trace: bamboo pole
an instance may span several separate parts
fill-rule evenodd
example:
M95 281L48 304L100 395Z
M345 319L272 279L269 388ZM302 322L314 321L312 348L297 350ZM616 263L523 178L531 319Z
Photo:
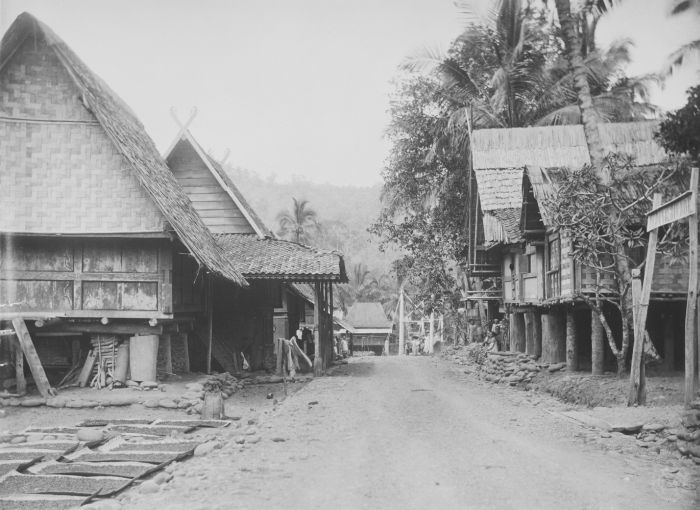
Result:
M398 355L401 356L405 355L405 347L404 324L404 288L402 284L399 291L400 292L399 299L399 330L398 351Z
M314 363L313 367L315 376L319 376L322 375L323 369L323 363L321 358L320 337L320 307L322 306L321 299L321 291L319 282L315 282L314 285Z
M684 400L687 405L693 400L697 386L697 366L699 362L697 358L699 350L697 344L697 302L698 280L698 221L697 212L689 217L689 276L685 323L685 389ZM698 168L692 168L690 188L693 194L693 203L697 204L698 180Z

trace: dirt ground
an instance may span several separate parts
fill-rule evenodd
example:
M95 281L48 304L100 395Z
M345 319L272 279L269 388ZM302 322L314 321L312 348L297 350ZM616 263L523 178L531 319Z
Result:
M420 357L397 358L364 357L337 368L332 376L316 379L280 403L256 408L254 415L219 433L218 448L207 455L182 462L172 468L173 479L153 489L153 485L132 488L117 500L122 508L145 510L166 502L170 509L282 508L291 509L341 508L540 509L691 509L699 506L698 467L681 460L670 451L649 452L635 446L633 438L619 434L602 434L565 418L561 413L573 408L550 397L478 381L460 368L438 358Z

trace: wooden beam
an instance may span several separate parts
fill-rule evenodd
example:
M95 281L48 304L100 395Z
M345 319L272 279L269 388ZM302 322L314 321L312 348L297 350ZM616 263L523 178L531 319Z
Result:
M29 365L35 383L40 393L45 399L56 394L56 392L50 385L28 330L23 319L13 319L12 323L17 335L20 345Z
M698 219L696 214L689 216L689 276L685 323L685 385L684 400L687 405L694 399L697 386L698 344L697 333L697 302L698 280ZM692 168L690 189L693 196L693 203L697 203L698 183L698 168Z
M62 322L52 324L41 328L41 333L65 332L70 333L101 334L119 334L135 336L136 335L162 335L164 326L160 325L153 327L140 323L110 323L106 325L98 323Z
M643 405L646 400L645 382L643 378L643 355L647 316L655 267L655 263L658 239L658 228L653 228L649 235L646 258L644 280L643 285L639 280L639 273L633 274L632 295L634 306L633 320L634 332L634 340L630 374L630 381L628 399L628 405L631 406L636 404ZM659 208L662 198L660 193L656 193L653 198L653 208Z
M321 376L323 371L323 362L321 358L320 333L320 328L321 324L320 315L321 311L320 308L322 305L320 283L316 282L314 284L314 376Z

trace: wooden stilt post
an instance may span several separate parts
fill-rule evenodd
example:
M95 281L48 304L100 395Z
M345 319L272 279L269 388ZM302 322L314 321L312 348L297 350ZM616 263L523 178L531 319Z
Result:
M320 283L316 282L314 284L314 376L321 376L323 371L323 365L320 342L321 342L320 333L320 325L321 309L322 304Z
M18 340L13 339L12 342L14 354L16 386L16 393L21 395L26 393L26 380L24 372L24 355L20 344Z
M206 275L206 332L207 336L206 340L207 346L206 369L206 374L211 374L212 355L213 333L213 284L211 275Z
M574 311L573 309L567 307L566 316L566 355L567 371L574 372L578 370L578 353L576 325Z
M592 375L603 375L604 371L604 329L597 313L593 310L591 310L591 351Z
M514 352L526 352L526 337L525 326L524 313L520 312L513 312L510 317L510 350Z
M646 257L644 280L643 285L639 278L639 271L633 272L632 295L634 306L634 337L633 352L630 370L630 382L628 398L628 405L644 404L646 399L645 381L643 381L643 355L647 316L654 271L658 237L658 227L650 231ZM662 202L662 197L660 193L655 193L653 200L652 210L658 208Z
M44 370L24 320L19 318L11 320L23 352L27 360L35 383L41 395L45 398L55 395L56 391L51 387Z

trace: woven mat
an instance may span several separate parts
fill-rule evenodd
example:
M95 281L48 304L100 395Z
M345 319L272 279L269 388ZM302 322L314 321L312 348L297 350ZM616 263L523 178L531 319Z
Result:
M55 458L61 456L62 452L54 450L18 450L7 448L9 449L0 449L0 461L9 460L22 460L39 458L44 457Z
M129 451L152 452L169 452L184 453L195 449L202 442L167 442L162 441L158 442L124 442L110 449L111 452L124 452Z
M116 425L112 426L110 424L109 430L113 432L163 436L168 436L175 433L188 433L194 430L194 427L165 426L149 425Z
M180 454L173 452L134 452L130 451L126 452L92 452L88 451L69 460L72 462L142 462L156 464L173 461L179 458Z
M0 495L21 494L31 494L46 493L66 495L83 495L88 496L99 492L103 496L112 494L124 488L129 482L123 478L99 476L91 477L56 475L34 475L10 474L0 481Z
M54 434L75 434L78 432L78 428L74 427L30 427L23 432L28 433L40 433L49 435Z
M232 421L224 420L157 420L152 424L157 425L182 426L189 427L217 428L228 427Z
M154 465L146 463L116 462L118 463L96 462L73 462L69 463L61 462L46 465L40 470L40 474L57 474L87 476L112 476L130 478L135 478L143 476L154 469Z
M74 450L80 443L76 441L39 441L37 442L32 442L20 443L12 445L12 449L49 450L56 450L62 452L66 452L70 450Z
M86 419L77 425L77 427L103 427L111 424L116 425L147 425L153 423L154 419L109 419L111 420L103 419Z
M22 495L0 496L0 507L3 510L69 510L78 507L85 501L86 497L66 496L55 496L43 495Z
M16 469L21 466L32 462L32 459L27 459L23 460L0 461L0 477L5 474Z

